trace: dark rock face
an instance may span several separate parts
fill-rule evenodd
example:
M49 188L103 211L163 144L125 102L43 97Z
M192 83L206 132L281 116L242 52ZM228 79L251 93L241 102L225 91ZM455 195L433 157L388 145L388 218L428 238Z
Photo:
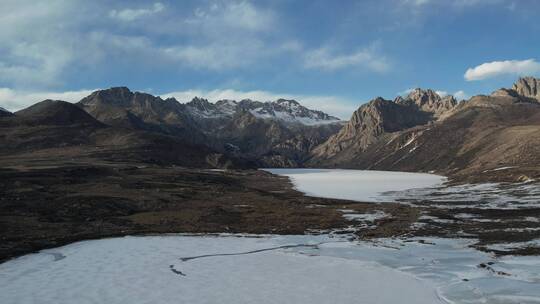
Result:
M7 117L14 116L12 115L14 114L9 111L1 107L0 108L0 117Z

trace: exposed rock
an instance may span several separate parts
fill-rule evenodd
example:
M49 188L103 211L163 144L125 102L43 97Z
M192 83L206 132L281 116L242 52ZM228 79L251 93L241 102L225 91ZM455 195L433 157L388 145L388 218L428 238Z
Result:
M124 86L95 92L80 101L78 105L102 122L111 126L161 133L179 138L188 142L207 146L219 153L242 158L251 161L262 161L264 166L274 166L264 161L266 155L280 155L281 160L273 163L299 165L308 155L312 148L321 143L341 128L341 120L320 111L307 109L296 101L282 99L272 102L262 102L246 99L238 102L233 100L221 100L213 104L205 99L197 97L184 105L173 99L163 99L144 93L132 92Z
M193 114L201 118L216 119L225 117L230 118L235 114L246 110L258 118L276 120L281 121L285 123L309 125L313 125L333 123L339 123L341 119L329 115L321 111L311 110L303 106L294 100L279 99L273 102L262 102L245 99L239 102L232 100L222 100L218 101L214 104L209 102L205 99L195 98L186 105L189 111Z
M419 88L415 89L404 98L400 97L396 98L395 101L398 104L409 105L416 105L420 111L428 113L432 113L434 117L438 117L451 110L456 106L457 102L454 97L450 95L442 97L431 89L424 90Z
M387 110L394 107L389 101L379 100L363 106L355 113L348 125L322 145L314 149L313 158L308 162L311 166L426 172L432 171L462 180L480 181L490 179L513 181L521 179L521 174L536 180L540 175L540 103L530 102L531 98L520 95L514 90L504 89L496 92L490 96L479 95L460 103L437 119L429 120L427 124L420 123L412 127L402 123L403 129L383 127L380 119L382 111L375 111L373 104L383 105ZM395 103L408 106L417 105L398 98ZM514 168L503 172L488 170L508 166ZM400 120L393 118L394 122ZM367 124L358 122L371 122Z
M516 98L520 96L516 91L512 89L502 88L495 91L491 94L491 96L496 97L516 97Z
M395 101L386 100L379 97L360 107L353 115L349 122L335 135L322 145L313 150L313 154L317 163L317 159L330 159L341 153L343 158L351 158L356 154L364 151L386 134L401 131L415 126L427 124L434 119L434 113L441 114L450 109L452 105L456 105L450 99L442 101L441 97L430 90L427 91L416 89L406 99L398 97Z
M173 98L163 100L162 98L153 96L149 94L137 92L131 92L127 87L116 87L105 90L99 90L84 98L78 104L79 106L101 122L111 126L161 133L177 137L190 142L200 144L206 142L206 136L196 126L190 114L186 111L185 106Z
M513 85L512 89L522 96L537 99L540 103L540 79L532 77L522 77L524 78L519 78L517 82Z

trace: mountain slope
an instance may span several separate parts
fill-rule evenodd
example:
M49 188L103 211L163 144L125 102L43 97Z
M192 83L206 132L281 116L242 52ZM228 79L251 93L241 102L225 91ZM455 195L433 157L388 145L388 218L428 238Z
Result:
M135 92L131 92L127 87L116 87L110 89L97 91L82 99L77 105L83 109L98 120L110 126L155 132L166 134L181 138L196 143L201 143L205 141L205 135L196 128L190 116L186 111L184 106L174 99L163 99L145 93Z
M322 112L308 109L295 101L282 99L272 102L262 102L246 99L241 101L223 100L213 103L201 98L195 98L186 104L182 104L172 98L164 99L143 93L133 92L124 87L97 91L80 101L78 105L97 119L107 125L122 128L158 133L182 139L189 143L205 146L220 153L258 163L262 166L300 166L313 147L323 142L331 135L338 131L341 126L340 120Z
M99 122L86 112L70 103L58 100L45 100L15 113L19 121L33 124L48 125L88 125L101 126Z
M383 129L376 137L369 137L370 133L366 133L365 129L357 128L345 142L339 141L337 135L315 150L324 154L314 154L309 164L320 166L386 170L421 171L433 171L460 179L467 180L503 179L510 180L521 180L538 177L540 173L540 104L531 100L530 96L523 96L513 89L497 90L491 96L476 96L445 111L439 118L428 123L400 130ZM336 146L351 142L342 149L330 154L321 149L331 144ZM373 138L365 145L358 144L366 142L366 138ZM363 107L353 117L364 110L367 106ZM390 104L385 107L394 107Z
M296 123L291 124L281 120L269 119L261 119L253 114L251 111L244 110L235 114L235 116L219 129L219 134L215 139L217 145L223 147L235 155L254 160L262 167L301 167L312 149L323 142L330 136L335 133L341 128L341 124L331 124L307 125Z
M354 112L349 122L335 135L326 142L313 150L314 159L311 161L311 165L323 164L327 161L338 164L342 162L346 163L375 143L393 133L417 126L428 124L452 110L457 105L454 98L442 98L431 90L416 89L405 98L399 97L392 101L379 97L362 106Z
M100 122L77 106L67 102L46 100L18 112L13 116L0 118L0 155L7 157L13 155L35 159L51 158L56 159L60 158L95 159L102 161L125 162L139 162L165 164L173 164L189 167L216 167L245 166L250 164L227 157L208 147L187 142L181 138L154 132L108 126Z
M321 111L313 110L307 108L303 106L295 100L279 99L272 102L262 102L245 99L238 102L234 100L220 100L215 103L208 102L208 100L196 97L186 105L189 112L195 116L203 118L232 118L236 113L245 112L249 112L257 118L272 120L277 120L286 123L308 125L313 125L339 123L341 119L329 115Z

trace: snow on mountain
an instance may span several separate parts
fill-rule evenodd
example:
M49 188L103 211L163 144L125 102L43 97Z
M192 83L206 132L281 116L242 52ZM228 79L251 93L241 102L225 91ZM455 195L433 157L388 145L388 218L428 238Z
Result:
M236 113L240 111L248 111L256 117L264 119L274 119L289 123L299 123L305 125L314 125L336 123L342 122L339 118L331 116L321 111L313 110L306 108L296 101L292 100L281 99L271 102L262 102L246 99L239 102L232 100L220 100L215 103L210 103L208 100L196 97L190 102L186 104L189 112L196 116L204 118L218 118L231 117Z

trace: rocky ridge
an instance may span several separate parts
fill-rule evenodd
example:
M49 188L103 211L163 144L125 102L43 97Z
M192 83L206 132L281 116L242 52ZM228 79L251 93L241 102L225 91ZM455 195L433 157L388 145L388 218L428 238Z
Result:
M436 98L427 90L420 94L413 92L405 98L399 97L392 101L378 98L362 106L355 112L347 125L329 140L313 150L311 159L307 162L308 166L431 172L435 172L464 180L497 180L524 181L540 177L540 106L534 89L539 79L522 78L510 89L501 89L488 96L480 95L459 103L447 98ZM406 106L396 111L397 105Z
M451 96L443 97L431 90L415 89L405 97L398 96L394 101L388 100L378 97L363 105L354 113L349 121L337 134L332 136L327 142L316 148L313 153L317 159L330 159L339 154L343 151L350 150L346 153L352 156L365 150L380 139L388 134L397 132L417 126L427 124L436 120L453 109L457 103L455 99Z

